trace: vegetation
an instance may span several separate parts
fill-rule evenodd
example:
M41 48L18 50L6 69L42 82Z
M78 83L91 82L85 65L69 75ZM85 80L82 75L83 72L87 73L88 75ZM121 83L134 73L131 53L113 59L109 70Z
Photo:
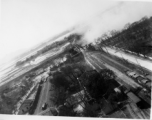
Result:
M76 116L76 112L73 111L73 106L68 107L65 105L60 105L58 108L59 112L58 116Z
M55 97L56 101L55 104L60 107L58 107L59 111L59 116L80 116L82 115L77 114L73 111L74 107L73 109L74 106L67 106L63 104L65 103L67 98L73 94L74 94L84 89L84 87L85 87L87 91L92 98L96 98L94 99L99 102L101 98L102 99L104 97L110 101L112 104L113 100L110 98L113 98L116 103L120 101L116 98L123 98L124 101L124 96L121 95L123 94L115 94L114 89L114 88L119 86L119 82L118 84L115 80L116 76L115 75L112 71L108 69L105 69L101 70L98 74L98 72L94 70L90 71L88 68L89 71L85 71L88 69L85 67L80 65L80 64L77 63L73 64L66 64L59 68L61 69L53 74L53 79L49 81L56 87L55 91L57 95L57 97ZM84 117L90 116L94 117L98 115L98 112L96 112L92 110L92 105L86 101L85 103L83 115L82 116L86 116ZM79 83L77 79L78 78L80 79Z
M120 31L112 30L109 35L105 33L105 34L102 35L102 37L98 38L97 41L100 45L104 47L105 46L114 47L119 48L137 53L139 56L139 54L143 54L145 56L151 53L152 47L152 42L151 44L152 38L152 17L148 18L147 17L143 17L142 19L131 24L127 23L122 31Z
M91 44L86 45L87 50L93 51L97 50L96 49L94 45L90 43Z
M10 87L6 89L1 92L0 111L1 114L12 114L12 112L16 107L16 105L21 98L25 95L32 85L33 83L30 77L26 78L28 77L23 77L20 81L15 84L17 85L12 86L8 86Z
M98 73L98 72L94 70L91 72L85 74L87 74L87 78L84 84L85 84L86 87L90 95L97 100L100 100L103 96L103 95L107 94L109 95L110 93L114 88L115 87L120 85L115 81L115 75L111 70L107 69L103 69Z
M75 43L79 41L83 36L81 34L75 33L73 34L72 34L65 38L68 42L72 43L75 42Z
M34 102L32 103L32 107L30 108L29 113L30 115L34 114L34 110L35 111L38 104L38 99L39 101L40 94L42 87L43 86L39 85L38 88L35 98Z
M70 86L70 82L67 80L62 72L55 72L53 75L53 79L51 81L52 84L55 85L56 88L64 87L66 89Z
M58 105L59 112L59 116L74 116L78 115L73 111L73 106L69 106L69 107L63 104L67 101L65 100L71 96L71 95L76 93L82 90L82 89L77 79L77 77L80 77L83 72L87 69L84 63L83 59L79 59L79 61L75 61L75 57L79 57L78 58L82 55L78 54L78 56L75 56L69 59L73 59L73 62L64 62L64 64L60 65L54 69L53 69L55 72L51 74L49 74L53 76L53 79L50 79L50 81L55 87L54 92L55 90L56 96L55 94L54 100L52 99L54 102L57 107ZM66 54L68 54L69 56L70 53L74 55L78 53L73 50L69 49L72 50L69 52L68 50Z
M74 33L76 34L72 34L67 37L66 36L63 40L54 42L52 44L48 45L41 49L42 50L37 51L37 53L29 57L22 61L18 61L16 64L16 66L21 66L28 62L31 62L29 61L33 60L40 55L41 55L49 51L55 49L53 48L58 48L64 45L68 42L72 43L75 42L79 41L82 37L82 35L78 34Z

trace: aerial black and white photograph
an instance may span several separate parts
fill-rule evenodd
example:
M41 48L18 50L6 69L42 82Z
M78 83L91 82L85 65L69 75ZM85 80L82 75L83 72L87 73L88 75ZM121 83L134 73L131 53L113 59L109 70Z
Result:
M151 109L152 55L152 1L137 1L97 0L1 0L1 20L0 59L0 120L4 120L3 116L9 116L8 120L12 120L13 116L28 117L38 117L57 118L63 119L63 117L88 118L109 118L132 119L151 119Z

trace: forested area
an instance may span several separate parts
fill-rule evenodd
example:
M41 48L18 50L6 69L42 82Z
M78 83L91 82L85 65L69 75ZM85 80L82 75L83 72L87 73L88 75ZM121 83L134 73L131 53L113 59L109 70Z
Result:
M17 105L18 101L22 99L22 98L27 92L31 87L33 84L33 80L32 82L33 76L30 76L30 74L25 77L21 78L21 80L15 83L14 82L14 86L12 85L13 86L8 86L2 91L1 92L0 109L0 113L3 114L12 114L12 112L16 107L16 103Z
M152 51L152 17L148 18L149 17L144 17L138 21L135 22L131 24L130 23L126 24L122 30L120 31L118 31L114 30L110 31L110 34L106 34L106 33L101 36L101 38L98 38L97 41L102 46L106 46L118 48L126 50L137 53L138 55L141 54L145 56L148 56Z

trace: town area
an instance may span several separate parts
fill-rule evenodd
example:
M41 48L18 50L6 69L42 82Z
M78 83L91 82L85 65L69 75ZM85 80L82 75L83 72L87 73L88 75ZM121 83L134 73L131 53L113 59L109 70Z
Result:
M151 105L151 91L152 71L146 67L143 66L140 60L146 61L152 65L151 54L150 54L152 42L152 30L150 24L152 21L152 17L150 18L144 18L121 31L112 31L111 36L105 35L98 39L95 44L91 43L83 45L77 43L82 39L83 35L75 33L63 38L62 42L55 42L38 51L35 55L31 56L24 60L17 63L16 67L24 69L24 66L32 66L33 60L40 56L42 57L47 56L44 60L30 68L29 70L3 85L0 89L0 114L28 115L61 116L91 117L112 118L150 119ZM125 55L131 56L137 61L133 62L125 58ZM111 49L122 56L117 56L110 51ZM142 44L149 46L140 49ZM52 52L61 51L57 54L52 54ZM126 38L123 43L122 38ZM129 44L126 44L127 39ZM132 39L132 41L128 40Z

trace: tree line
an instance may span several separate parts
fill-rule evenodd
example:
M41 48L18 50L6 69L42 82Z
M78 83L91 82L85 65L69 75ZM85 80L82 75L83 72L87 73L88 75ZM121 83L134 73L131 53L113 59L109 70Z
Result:
M145 56L151 52L152 48L152 42L151 44L152 38L152 17L148 18L149 17L144 17L138 21L131 23L133 24L127 23L121 31L113 30L108 34L108 33L103 34L102 36L97 39L96 38L96 43L97 43L101 46L107 46L112 47L119 48L130 51L137 53L139 56L139 54L143 54Z
M48 45L45 46L45 47L38 51L37 52L36 54L32 55L31 56L26 58L26 59L22 61L18 61L16 64L16 66L19 66L24 65L24 64L33 60L40 55L41 55L53 49L63 45L67 43L68 42L73 43L75 41L79 41L82 37L82 35L76 33L72 33L74 34L70 34L67 38L66 36L63 40L54 42L52 44Z

